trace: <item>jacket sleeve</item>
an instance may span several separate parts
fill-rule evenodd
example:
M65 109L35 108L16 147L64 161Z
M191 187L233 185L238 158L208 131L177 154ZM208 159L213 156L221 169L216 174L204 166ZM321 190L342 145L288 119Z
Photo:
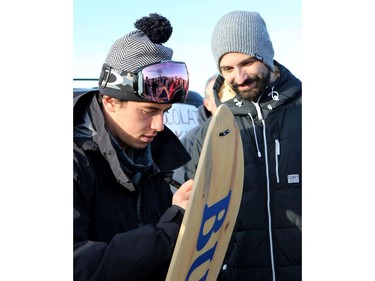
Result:
M74 189L74 281L80 281L109 280L113 281L118 280L124 281L129 280L142 280L144 277L152 275L160 276L151 280L163 280L166 274L178 235L184 212L182 208L173 205L167 209L158 222L151 224L144 225L136 229L116 234L108 243L90 240L90 206L91 198L90 189L84 187L94 183L80 181L80 175L89 170L81 168L84 162L79 163L75 161L73 181ZM93 177L85 177L86 181ZM75 154L75 160L76 160L79 155Z
M183 217L183 209L176 206L171 206L163 215L157 224L149 224L127 232L116 234L109 243L93 241L87 239L80 242L75 242L74 247L74 281L95 280L138 280L158 271L162 268L168 268ZM88 227L87 215L80 213L75 209L75 225L80 225L80 227L74 227L75 237L82 237L88 233L83 233Z

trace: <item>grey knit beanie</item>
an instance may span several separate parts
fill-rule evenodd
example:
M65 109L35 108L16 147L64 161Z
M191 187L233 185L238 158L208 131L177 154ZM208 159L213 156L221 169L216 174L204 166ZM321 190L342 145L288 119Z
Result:
M271 40L270 39L265 22L258 12L240 11L232 11L223 16L217 23L212 34L211 46L213 55L219 69L220 61L223 55L232 52L239 52L256 58L264 63L274 72L274 67L273 62L274 52Z
M131 32L115 41L111 47L104 63L116 70L123 71L134 72L143 67L152 64L157 63L163 60L171 60L173 55L173 50L161 44L168 41L172 33L173 29L168 19L158 14L154 13L149 15L148 17L143 17L135 22L134 26L138 29ZM126 88L116 90L108 87L99 87L99 89L102 94L118 98L124 101L128 100L139 101L145 101L133 93L132 85L128 84Z

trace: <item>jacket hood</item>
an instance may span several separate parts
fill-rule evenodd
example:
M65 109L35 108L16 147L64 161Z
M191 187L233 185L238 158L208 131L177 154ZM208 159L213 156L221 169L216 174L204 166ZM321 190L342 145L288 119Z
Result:
M84 94L78 96L73 99L73 117L74 139L83 138L87 139L92 137L97 134L90 116L89 111L89 104L90 106L94 95L98 92L96 91L91 91Z
M280 70L280 77L268 85L258 101L259 106L264 110L265 114L270 111L274 110L290 101L301 97L302 87L301 81L292 74L287 68L275 61L274 60L275 66ZM248 115L249 113L254 117L256 114L256 109L254 103L250 101L244 100L231 89L230 86L225 86L226 83L221 75L219 75L214 85L213 90L216 104L225 103L230 108L234 115Z

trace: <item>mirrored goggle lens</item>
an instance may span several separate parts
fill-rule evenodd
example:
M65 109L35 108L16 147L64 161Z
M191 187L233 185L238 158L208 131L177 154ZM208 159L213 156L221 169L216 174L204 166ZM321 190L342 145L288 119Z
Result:
M188 73L186 65L184 63L180 62L167 61L148 66L142 69L138 75L138 94L143 98L150 101L159 103L178 102L185 102L188 91Z

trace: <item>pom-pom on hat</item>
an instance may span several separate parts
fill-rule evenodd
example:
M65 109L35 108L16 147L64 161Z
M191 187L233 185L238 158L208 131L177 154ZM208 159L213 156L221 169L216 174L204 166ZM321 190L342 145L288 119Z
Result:
M258 12L240 11L232 11L223 16L217 23L212 34L211 45L213 55L216 63L219 69L220 61L223 55L233 52L243 53L256 58L264 63L274 72L274 67L273 62L274 52L271 40L270 39L265 22Z
M162 44L168 41L172 33L173 29L168 19L156 13L152 13L147 17L143 17L137 20L134 24L134 27L138 29L131 32L115 41L111 47L105 61L105 64L115 69L122 71L134 72L143 67L152 64L157 63L163 60L171 60L173 54L173 50L163 45ZM136 95L132 91L126 92L105 87L106 88L99 87L99 89L102 94L118 98L121 100L145 101Z

